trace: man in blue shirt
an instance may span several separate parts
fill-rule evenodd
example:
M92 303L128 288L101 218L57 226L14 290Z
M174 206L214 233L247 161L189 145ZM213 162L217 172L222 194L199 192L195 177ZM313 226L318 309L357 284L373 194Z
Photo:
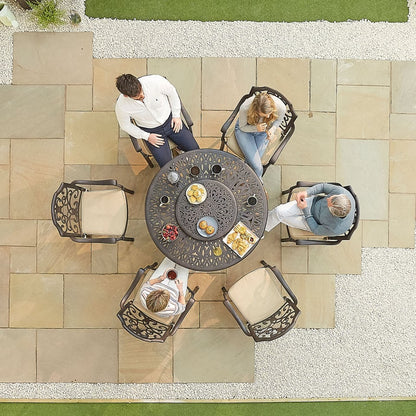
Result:
M296 200L278 206L269 212L266 231L269 231L281 222L291 227L297 228L312 232L316 235L327 236L336 236L341 235L348 231L351 227L354 219L355 209L355 201L352 195L343 187L327 183L320 183L311 187L294 195Z

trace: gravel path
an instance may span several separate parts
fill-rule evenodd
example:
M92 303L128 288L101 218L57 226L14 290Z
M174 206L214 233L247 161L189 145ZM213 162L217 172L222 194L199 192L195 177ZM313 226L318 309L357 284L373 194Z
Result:
M256 344L256 365L255 384L129 384L125 385L103 384L0 384L0 398L85 399L177 400L192 399L271 399L300 398L377 397L414 396L416 392L415 347L416 252L412 249L367 248L362 250L362 275L336 275L336 328L332 330L294 330L277 342ZM82 23L76 27L69 25L55 29L61 31L94 31L94 58L162 57L241 56L416 60L416 8L413 0L409 0L409 22L400 24L361 22L332 23L326 22L285 23L223 22L149 22L88 19L84 17L84 0L64 0L60 3L67 9L75 9L82 15ZM12 78L12 34L15 29L0 26L0 83L9 84ZM20 24L17 31L34 31L38 28L27 19L27 12L11 6Z

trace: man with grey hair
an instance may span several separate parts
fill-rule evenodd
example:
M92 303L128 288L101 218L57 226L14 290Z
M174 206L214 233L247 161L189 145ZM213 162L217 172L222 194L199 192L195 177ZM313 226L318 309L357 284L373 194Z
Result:
M352 225L354 219L355 209L355 201L352 195L344 188L340 186L327 183L320 183L311 187L304 191L294 194L295 200L289 202L278 206L269 212L265 231L269 231L281 222L291 227L297 228L312 232L316 235L329 236L336 236L344 234Z

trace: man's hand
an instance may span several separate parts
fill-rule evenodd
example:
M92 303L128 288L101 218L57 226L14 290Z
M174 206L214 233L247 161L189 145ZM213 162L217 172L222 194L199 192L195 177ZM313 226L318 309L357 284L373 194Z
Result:
M174 117L176 118L172 118L171 124L171 128L172 126L174 132L177 133L182 129L182 121L180 117Z
M164 139L158 134L151 133L148 138L148 142L157 148L164 144Z
M295 194L295 198L297 202L297 206L301 209L303 209L307 207L307 203L306 200L307 196L307 192L306 191L302 191L300 192Z

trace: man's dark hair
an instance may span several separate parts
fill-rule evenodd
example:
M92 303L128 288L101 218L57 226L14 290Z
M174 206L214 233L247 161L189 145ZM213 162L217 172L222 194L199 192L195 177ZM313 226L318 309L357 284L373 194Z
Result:
M121 93L130 97L135 97L140 94L142 88L138 78L131 74L122 74L116 78L116 87Z

